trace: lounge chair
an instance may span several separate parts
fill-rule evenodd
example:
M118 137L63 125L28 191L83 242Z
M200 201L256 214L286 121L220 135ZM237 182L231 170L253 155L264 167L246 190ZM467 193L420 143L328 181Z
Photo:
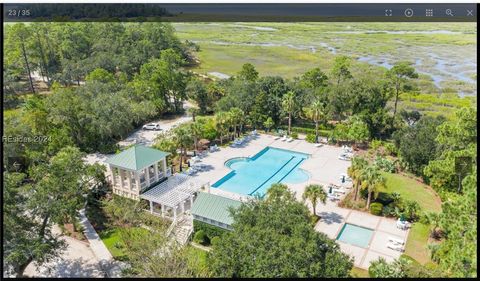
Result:
M335 193L339 193L344 194L347 192L342 188L334 188L331 190Z
M403 246L401 245L400 245L393 243L387 243L387 248L401 252L405 251L404 250Z
M402 240L397 238L392 237L388 237L388 241L393 243L396 244L400 245L404 245L406 243Z
M195 156L191 158L192 163L195 163L200 162L200 158L197 156Z
M344 178L344 180L347 181L352 181L352 180L347 174L343 173L339 175L341 176L339 178L341 182L342 180L343 176Z
M196 174L197 172L197 170L193 168L191 168L189 169L183 173L190 176Z
M346 145L343 145L342 148L345 152L352 152L352 148Z
M351 158L344 155L340 155L338 158L341 160L348 161L352 160L351 159Z
M317 143L316 142L315 147L321 147L324 145L321 143Z
M399 218L396 223L397 228L399 228L403 230L408 229L410 225L410 223L406 221L401 221Z
M339 200L340 198L337 194L333 193L327 193L327 198L328 198L332 201Z
M285 134L281 139L281 141L286 141L287 140L287 136Z
M274 140L276 140L280 139L280 136L278 135L274 137Z
M292 142L294 139L290 137L289 138L288 137L286 141L288 142Z

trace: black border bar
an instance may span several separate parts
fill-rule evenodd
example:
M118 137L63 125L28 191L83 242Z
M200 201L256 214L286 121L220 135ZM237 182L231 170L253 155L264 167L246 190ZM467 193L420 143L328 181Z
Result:
M175 4L153 3L148 4L134 3L115 4L111 3L67 4L53 4L49 3L41 4L16 4L8 3L3 5L3 22L32 22L36 21L53 22L91 21L96 22L140 21L201 22L348 22L477 22L477 4L458 3L444 4L427 3L419 4L412 3L398 4L394 3L336 4L307 3L303 4L251 4L247 3L239 4L216 4L212 3L198 4Z

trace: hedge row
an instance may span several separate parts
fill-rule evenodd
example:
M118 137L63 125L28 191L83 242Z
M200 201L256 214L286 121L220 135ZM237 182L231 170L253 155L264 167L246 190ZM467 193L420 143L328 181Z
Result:
M294 132L304 134L315 134L315 129L300 127L291 127L291 131ZM331 133L331 130L323 130L319 129L318 132L319 132L319 136L325 137L329 137ZM288 126L280 126L279 129L286 131L288 130Z
M200 221L195 220L193 221L194 231L196 232L203 231L209 240L217 236L219 237L224 234L228 230L202 222Z

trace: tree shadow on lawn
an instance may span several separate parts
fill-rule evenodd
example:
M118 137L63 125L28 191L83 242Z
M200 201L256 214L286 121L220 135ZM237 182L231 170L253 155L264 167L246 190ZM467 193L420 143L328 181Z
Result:
M332 212L322 212L316 214L321 218L319 219L327 224L341 223L343 220L344 219L343 216L339 215L338 213Z

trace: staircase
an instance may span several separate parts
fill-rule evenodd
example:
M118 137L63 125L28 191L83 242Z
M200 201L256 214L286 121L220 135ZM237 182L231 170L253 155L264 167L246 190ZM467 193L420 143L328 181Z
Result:
M188 241L190 237L193 232L193 219L191 215L183 214L177 221L171 233L171 234L177 242L181 245L185 245Z

